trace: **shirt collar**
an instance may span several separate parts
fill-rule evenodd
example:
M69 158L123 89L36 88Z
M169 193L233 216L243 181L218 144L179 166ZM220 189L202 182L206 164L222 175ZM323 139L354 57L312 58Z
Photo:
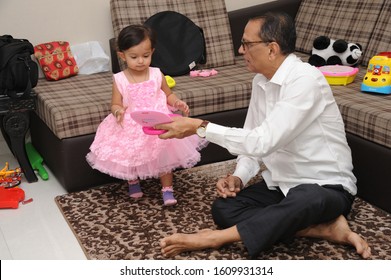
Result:
M291 67L292 64L299 59L295 54L291 53L285 59L276 72L273 76L271 80L269 80L263 75L259 73L255 76L258 76L258 80L257 84L262 88L264 89L267 83L271 83L276 84L281 86L288 75L290 71Z
M291 66L298 58L295 54L291 53L285 59L276 72L273 76L271 80L269 80L264 76L262 74L258 74L260 77L258 84L259 85L263 87L266 83L271 83L279 85L282 85L290 70Z
M282 85L288 74L290 72L291 66L298 58L297 57L295 54L292 53L288 55L280 66L275 73L270 81L270 82L275 84Z

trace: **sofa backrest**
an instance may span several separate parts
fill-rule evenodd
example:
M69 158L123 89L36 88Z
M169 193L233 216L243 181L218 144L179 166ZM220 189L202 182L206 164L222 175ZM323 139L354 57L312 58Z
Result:
M364 54L364 65L367 65L370 59L378 53L383 52L391 52L391 0L386 0L384 5L379 16L370 39L370 41L365 53Z
M159 12L169 10L178 12L188 17L196 24L203 29L206 46L206 53L207 63L202 67L209 68L231 65L235 64L231 32L226 8L224 0L155 0L110 0L110 5L113 28L115 37L117 37L120 31L125 27L131 24L142 24L151 16Z
M301 52L310 53L312 48L314 39L319 36L324 35L334 39L343 39L351 43L357 43L362 44L364 56L365 58L371 36L375 28L379 15L382 11L385 0L373 0L369 1L357 0L329 0L325 1L311 0L303 0L295 19L297 34L296 50ZM390 18L384 20L390 21Z

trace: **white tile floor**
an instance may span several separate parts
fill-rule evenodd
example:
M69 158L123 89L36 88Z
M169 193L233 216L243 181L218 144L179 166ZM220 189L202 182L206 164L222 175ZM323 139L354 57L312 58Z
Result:
M38 182L32 183L28 183L24 178L20 187L25 191L26 199L32 198L33 202L23 205L20 203L18 209L0 209L0 260L84 260L86 258L78 242L58 208L54 200L55 196L67 193L45 165L49 175L49 180L44 181L38 176ZM17 161L7 147L4 141L0 141L0 169L4 166L5 162L9 162L11 169L19 166Z

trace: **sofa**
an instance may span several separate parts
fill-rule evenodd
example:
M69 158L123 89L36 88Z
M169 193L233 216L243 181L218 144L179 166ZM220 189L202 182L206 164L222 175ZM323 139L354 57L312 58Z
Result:
M338 0L323 1L309 0L283 0L270 2L238 10L227 12L224 0L210 1L205 0L183 1L179 0L145 1L111 0L110 4L114 34L118 35L121 28L129 24L143 22L150 16L162 10L174 10L186 15L204 30L207 49L207 64L198 67L218 69L218 75L206 78L185 76L175 77L176 85L173 89L175 93L189 104L192 116L233 127L239 127L243 124L250 96L253 73L248 72L242 59L237 51L239 47L243 29L249 18L269 11L285 11L295 19L298 38L295 52L306 62L310 56L313 39L322 35L362 44L363 55L359 68L359 72L353 83L345 86L331 86L345 123L348 142L352 150L354 168L354 172L358 180L358 195L369 202L391 213L391 188L386 186L391 183L391 172L387 171L391 164L391 96L362 93L360 87L369 59L378 52L391 50L391 15L391 0L375 0L371 1L353 0L346 1ZM55 82L40 80L36 88L37 98L37 109L31 117L31 138L34 145L42 155L46 164L68 192L78 191L116 180L90 168L85 159L99 123L110 111L112 71L85 76L80 75ZM211 143L202 153L201 164L226 160L235 157L222 148ZM121 68L114 51L112 51L113 73Z
M174 93L187 102L191 110L191 116L195 116L225 125L236 126L243 126L251 91L251 81L254 75L246 70L244 61L239 57L235 56L230 29L229 19L224 0L211 1L207 0L175 1L169 0L151 1L110 0L110 6L115 37L123 27L133 23L141 23L157 12L167 10L174 10L187 16L203 29L206 43L207 63L199 66L205 69L215 68L218 72L217 76L207 77L191 77L187 75L175 77L176 85L173 89ZM69 192L79 191L116 180L91 168L86 161L85 157L94 138L96 130L101 121L110 113L111 92L113 71L88 75L79 75L54 82L41 79L35 89L37 96L36 109L31 118L30 130L32 143L43 157L44 161L65 189ZM214 144L209 144L202 152L200 165L208 163L221 161L233 158L226 150ZM115 50L112 59L113 66L119 64ZM120 71L116 68L114 72Z

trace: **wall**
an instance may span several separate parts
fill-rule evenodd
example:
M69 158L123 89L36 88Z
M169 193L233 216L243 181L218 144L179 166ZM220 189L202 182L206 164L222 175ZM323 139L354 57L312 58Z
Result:
M109 47L108 40L113 37L110 10L110 0L70 0L64 1L42 0L0 0L0 35L10 34L16 38L26 38L30 40L33 45L56 40L68 41L71 45L91 41L99 41L107 54L109 54ZM271 1L272 0L225 0L227 9L229 11L235 10ZM0 134L0 154L7 150L5 141Z
M64 1L42 0L0 0L0 35L6 34L10 34L17 38L28 38L34 45L55 40L62 40L70 42L70 44L76 44L94 40L99 41L102 45L107 54L109 54L109 47L108 40L113 37L110 10L110 0L70 0ZM226 0L227 11L230 11L271 1L271 0Z
M239 9L256 5L263 3L274 1L272 0L232 0L225 0L226 6L228 11L231 11Z
M0 0L0 34L10 34L17 38L26 38L30 40L33 45L56 40L61 40L68 41L72 44L80 43L95 40L100 42L106 51L108 50L108 39L113 36L110 11L109 0L70 0L64 1L42 0Z

